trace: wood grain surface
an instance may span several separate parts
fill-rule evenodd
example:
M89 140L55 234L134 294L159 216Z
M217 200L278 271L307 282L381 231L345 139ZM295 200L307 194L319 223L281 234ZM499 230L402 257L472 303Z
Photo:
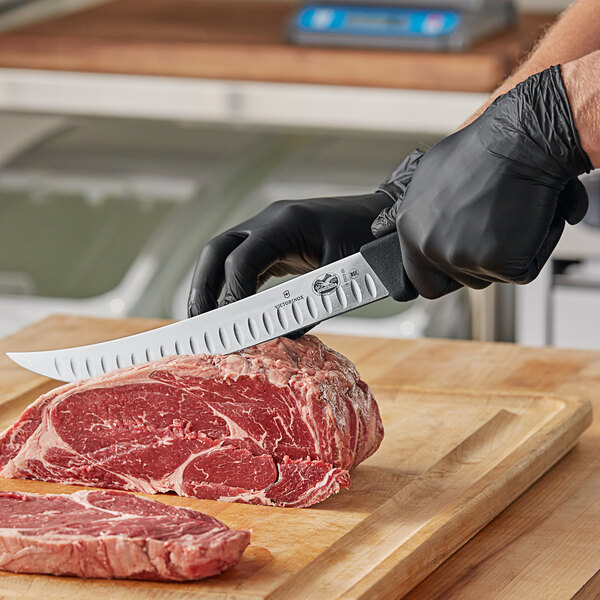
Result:
M117 0L76 13L0 35L0 67L117 73L242 80L483 92L490 92L511 71L553 19L552 15L522 15L515 27L483 40L464 53L441 53L297 47L286 43L284 32L286 22L298 5L290 0L271 1L265 0Z
M212 502L167 495L154 496L161 501L195 508L223 519L229 526L253 529L252 543L238 567L221 576L203 582L180 584L91 580L0 574L0 594L33 598L52 597L161 598L363 598L400 598L475 534L571 448L591 418L588 393L557 395L548 390L531 391L525 381L553 380L592 365L600 375L600 359L596 353L558 353L553 360L524 361L518 356L527 350L508 345L476 344L426 340L411 342L327 336L326 341L355 361L364 378L373 386L387 431L380 451L352 472L352 488L310 509L284 509ZM57 384L15 366L2 354L8 350L39 349L99 341L161 325L162 321L130 320L113 321L54 316L0 342L0 428L8 425L35 396ZM407 597L454 597L453 581L447 577L426 591L446 562ZM0 480L0 489L46 492L72 492L76 487L21 480ZM509 582L493 576L474 598L515 597L509 587L520 579L517 572ZM579 561L578 579L583 580L590 560ZM577 449L542 479L542 483L574 455ZM561 596L529 594L520 598L552 598ZM487 528L466 545L465 549L486 535ZM570 511L575 522L587 516ZM592 579L591 575L577 588L580 592ZM555 548L555 555L565 556L565 549ZM491 560L488 569L503 568ZM507 391L506 377L516 388ZM517 501L536 491L539 483ZM469 597L458 586L459 598ZM523 517L520 526L532 529ZM536 564L535 556L529 556L531 568ZM506 583L508 596L498 583ZM494 374L502 370L504 380ZM548 542L537 551L548 550Z

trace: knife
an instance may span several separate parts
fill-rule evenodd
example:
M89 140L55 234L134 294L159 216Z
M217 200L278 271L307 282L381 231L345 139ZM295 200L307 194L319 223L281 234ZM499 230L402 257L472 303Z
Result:
M316 325L322 321L389 296L398 301L412 300L418 295L403 269L399 239L395 232L361 247L359 252L246 298L197 316L142 333L91 345L48 351L6 353L8 357L21 366L39 374L62 381L72 381L84 379L123 367L151 361L167 355L210 354L227 354Z

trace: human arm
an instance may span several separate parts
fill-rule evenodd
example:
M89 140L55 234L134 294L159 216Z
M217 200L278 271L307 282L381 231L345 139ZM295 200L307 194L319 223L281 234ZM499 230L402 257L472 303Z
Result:
M452 291L461 285L480 288L494 281L525 283L535 278L560 239L565 222L577 223L587 211L587 193L575 176L600 164L600 86L597 79L600 68L600 40L597 35L600 25L600 2L581 0L566 12L529 58L457 132L433 147L420 161L405 198L383 212L374 223L373 233L380 236L393 231L395 225L400 237L408 276L422 295L433 298ZM580 168L564 169L567 154L581 152ZM548 65L563 62L562 70L554 69L554 86L548 86ZM508 110L507 96L511 97L516 110ZM537 87L545 82L544 93ZM565 153L564 141L570 149Z
M188 306L190 316L215 308L222 288L226 289L222 303L231 302L253 293L269 276L303 272L356 251L369 237L368 226L376 216L373 232L380 236L395 230L400 207L404 207L403 224L398 226L410 278L420 283L416 288L425 296L436 297L464 285L481 288L493 281L529 281L535 276L560 238L565 222L574 223L581 219L587 207L587 197L574 167L542 183L537 172L546 158L543 151L538 158L531 154L528 174L503 169L519 158L518 135L505 142L503 160L493 161L493 142L502 141L503 128L493 134L498 120L492 118L481 121L461 137L449 136L426 154L422 169L419 165L423 154L415 152L403 161L381 188L382 193L362 196L360 211L346 197L276 203L254 218L211 240L201 253L193 279ZM596 34L573 36L570 28L580 26L584 32L600 21L600 2L581 0L555 26L531 57L491 98L553 62L561 62L560 52L569 57L578 56L599 44ZM568 102L562 102L562 124L556 132L549 128L537 134L537 142L543 147L553 137L568 135L572 153L578 154L578 135L567 127L571 119ZM578 104L574 114L577 125L592 120L596 113L588 114ZM582 98L593 98L591 88L580 89L573 84L570 92ZM440 233L440 214L450 226L455 240ZM401 201L417 167L419 185L412 185L405 203ZM481 211L492 219L487 229L477 229ZM428 244L437 257L425 255L423 246ZM511 177L518 177L519 185L506 188ZM483 250L480 246L487 242L485 254L489 264L482 263ZM503 194L511 192L510 203L502 203ZM581 161L583 171L591 167L582 155ZM581 137L585 150L589 147L586 134ZM519 133L518 118L513 120L513 129ZM434 249L428 237L434 238L439 247ZM561 168L551 164L549 170L559 172ZM536 141L529 137L528 146L536 146ZM564 77L572 77L570 64ZM484 195L495 200L486 204ZM423 234L422 240L415 239L418 232ZM517 233L521 236L517 245L514 240ZM533 198L540 202L532 208ZM581 74L581 66L572 75ZM386 210L377 217L382 207Z
M582 147L587 153L594 167L600 166L600 76L600 50L564 64L562 71L565 84L573 114L574 122L579 134Z
M481 115L488 106L499 96L507 92L530 76L556 64L565 64L576 60L600 49L600 2L596 0L579 0L566 9L559 18L540 40L528 57L490 96L486 101L463 125L467 125Z

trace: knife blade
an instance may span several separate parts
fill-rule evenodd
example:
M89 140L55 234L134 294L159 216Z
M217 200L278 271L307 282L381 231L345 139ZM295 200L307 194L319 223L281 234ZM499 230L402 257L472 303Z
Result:
M415 298L417 294L402 268L400 247L397 234L393 233L363 246L359 252L246 298L203 314L149 331L105 342L65 349L30 352L11 352L6 355L22 367L42 375L62 381L73 381L85 379L123 367L151 361L167 355L210 354L228 354L317 324L322 321L392 295L396 300L405 301Z

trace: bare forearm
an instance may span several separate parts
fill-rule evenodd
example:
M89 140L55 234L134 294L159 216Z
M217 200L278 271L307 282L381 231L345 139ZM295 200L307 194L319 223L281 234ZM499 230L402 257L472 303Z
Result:
M577 130L579 134L581 145L588 155L595 168L600 167L600 79L598 75L600 71L600 50L592 53L562 65L562 75Z
M486 102L464 125L468 124L483 112L499 95L503 94L528 77L553 65L569 63L600 49L600 2L596 0L579 0L563 13L561 17L546 34L526 61L512 74L503 83L490 97Z

